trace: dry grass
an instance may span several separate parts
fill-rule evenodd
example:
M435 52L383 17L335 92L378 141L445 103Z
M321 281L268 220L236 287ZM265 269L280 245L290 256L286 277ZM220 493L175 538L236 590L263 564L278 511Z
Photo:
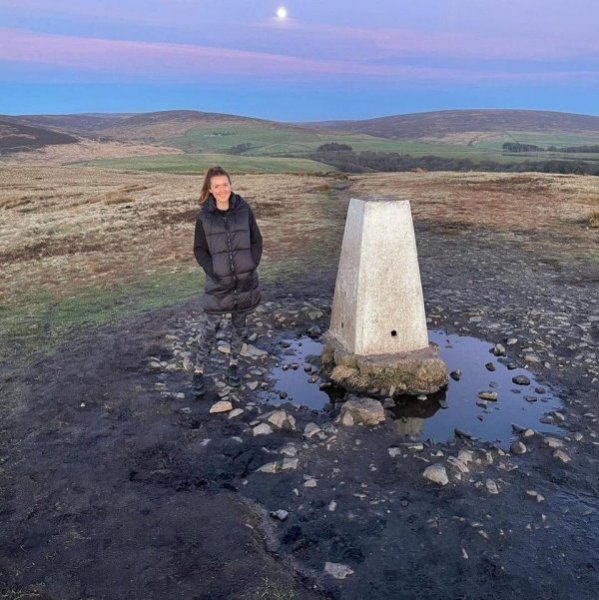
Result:
M589 211L599 207L599 178L590 176L546 174L471 173L384 173L352 177L352 193L360 197L368 194L395 195L410 200L414 219L427 222L450 225L454 230L463 227L517 235L526 248L540 255L593 255L597 258L597 234L587 227Z
M592 211L588 218L588 226L592 228L599 228L599 211Z
M109 158L122 158L135 156L182 154L181 150L170 147L131 142L101 142L83 139L78 144L50 145L36 150L16 153L8 155L0 160L0 166L11 166L18 167L29 164L34 165L63 165Z
M8 303L30 292L44 290L58 296L71 295L75 289L92 286L104 287L150 276L158 270L183 271L197 268L192 251L194 227L201 177L193 176L105 171L91 168L0 167L0 258L4 266L0 274L0 301ZM266 233L265 254L271 262L315 257L325 249L330 256L329 239L337 240L342 226L343 207L337 207L336 222L340 223L336 239L331 231L330 198L324 200L317 189L323 182L314 176L248 176L235 178L236 189L252 203Z
M0 326L14 339L50 329L53 340L71 325L83 322L102 323L104 310L139 304L148 307L175 302L200 292L200 271L192 254L193 234L201 176L140 172L123 172L77 167L14 166L0 169ZM261 276L268 278L295 277L311 267L336 268L347 202L336 197L336 186L348 186L345 196L394 195L410 199L415 220L447 231L468 228L519 237L518 241L535 254L576 266L582 260L599 261L597 219L599 200L599 180L591 177L527 174L392 173L352 176L341 181L337 174L324 178L310 175L247 175L234 177L234 188L253 205L266 242ZM64 320L64 328L53 326L58 318Z

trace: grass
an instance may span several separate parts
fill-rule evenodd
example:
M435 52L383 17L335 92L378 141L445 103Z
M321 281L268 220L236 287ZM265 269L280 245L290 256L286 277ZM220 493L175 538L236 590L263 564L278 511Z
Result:
M594 211L592 212L591 212L588 218L588 226L592 228L599 228L599 211Z
M66 337L73 332L108 324L144 311L159 308L187 300L199 294L202 287L202 278L198 269L174 273L166 270L158 272L150 278L143 278L120 285L105 287L90 286L73 290L72 294L65 297L44 289L36 293L30 293L19 297L18 301L0 306L0 329L3 333L0 349L0 359L5 360L16 348L21 356L40 351L44 353L51 352Z
M121 170L133 170L153 172L199 174L204 174L209 167L219 164L232 173L314 173L335 171L335 167L303 158L293 158L242 156L219 154L181 154L173 155L140 156L116 159L102 159L85 163L85 166L93 166Z

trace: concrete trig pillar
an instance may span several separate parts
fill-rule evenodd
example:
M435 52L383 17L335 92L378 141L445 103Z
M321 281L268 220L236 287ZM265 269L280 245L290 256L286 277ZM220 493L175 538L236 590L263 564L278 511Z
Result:
M438 358L436 346L429 345L424 305L410 205L408 201L385 198L354 199L350 203L346 222L336 283L330 327L325 337L323 363L330 371L331 378L344 387L353 391L378 393L391 396L403 393L431 393L446 385L447 371L443 362Z

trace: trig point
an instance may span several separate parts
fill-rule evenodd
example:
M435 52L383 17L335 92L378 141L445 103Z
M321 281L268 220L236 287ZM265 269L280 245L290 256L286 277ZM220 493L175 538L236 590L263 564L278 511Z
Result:
M447 368L438 356L437 347L429 344L415 238L409 201L386 198L353 199L350 203L346 222L336 283L330 327L326 334L322 362L334 381L348 390L392 396L403 394L425 394L435 392L447 384Z

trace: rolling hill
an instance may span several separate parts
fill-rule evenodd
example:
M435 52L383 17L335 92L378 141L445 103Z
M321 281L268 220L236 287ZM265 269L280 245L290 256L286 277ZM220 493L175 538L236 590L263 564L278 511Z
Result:
M319 129L341 130L346 132L359 133L391 139L426 139L433 138L442 139L448 136L472 133L538 132L570 135L577 134L588 135L599 134L599 117L595 116L545 111L525 110L453 110L390 116L366 120L346 121L331 121L311 123L305 125Z
M391 116L359 121L334 121L292 124L240 116L187 110L172 110L146 113L51 115L25 115L17 117L0 117L0 152L16 154L20 150L30 150L70 143L88 144L88 152L78 161L110 168L195 172L208 161L226 162L234 171L279 172L284 168L296 172L321 171L333 168L345 169L364 161L358 154L377 153L377 157L366 157L370 164L384 164L387 155L409 156L415 159L428 158L423 168L429 168L431 157L443 158L451 171L452 160L462 160L462 170L471 163L507 165L533 160L581 161L599 164L599 153L560 152L560 148L593 147L599 144L599 117L546 111L518 110L456 110ZM321 146L332 142L349 147L356 156L350 161L322 152ZM506 142L537 147L534 152L509 153L504 146ZM103 152L89 150L89 144L104 148ZM155 156L179 153L179 158ZM95 157L104 159L95 163ZM130 149L137 144L139 150Z
M55 131L40 127L34 127L15 122L10 119L0 118L0 154L14 153L25 150L30 150L50 145L73 144L79 141L77 138L62 132Z

